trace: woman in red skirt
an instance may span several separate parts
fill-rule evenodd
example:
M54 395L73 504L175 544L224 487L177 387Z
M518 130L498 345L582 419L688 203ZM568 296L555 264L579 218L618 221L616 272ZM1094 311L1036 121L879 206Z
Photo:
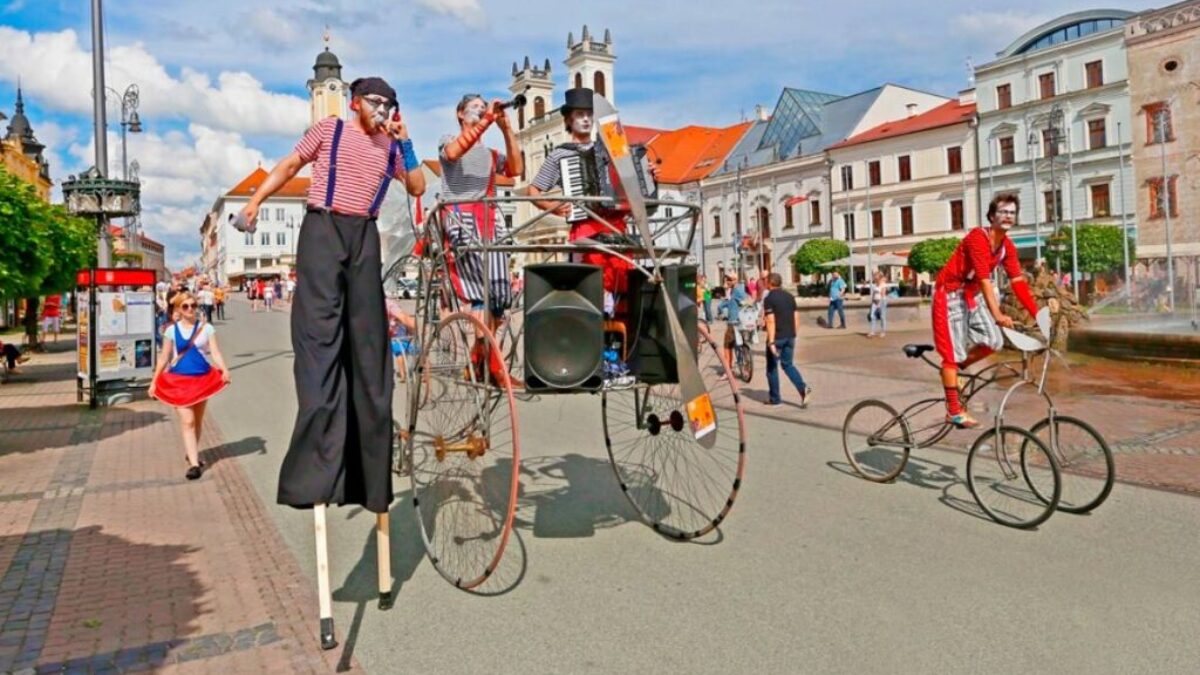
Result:
M184 291L173 297L174 312L180 319L166 328L163 346L149 391L150 396L176 408L179 414L188 468L185 476L191 481L201 477L204 465L199 459L198 450L206 401L230 383L230 374L219 348L213 327L197 317L197 299L189 292Z

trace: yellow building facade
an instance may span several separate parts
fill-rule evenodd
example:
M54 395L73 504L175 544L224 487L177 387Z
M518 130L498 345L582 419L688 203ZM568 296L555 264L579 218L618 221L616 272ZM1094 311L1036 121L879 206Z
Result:
M18 87L16 104L14 113L8 123L6 135L0 139L0 164L9 173L34 186L37 193L42 200L49 201L52 183L49 177L48 165L42 153L44 145L37 141L25 112L22 90ZM0 121L8 117L0 111Z

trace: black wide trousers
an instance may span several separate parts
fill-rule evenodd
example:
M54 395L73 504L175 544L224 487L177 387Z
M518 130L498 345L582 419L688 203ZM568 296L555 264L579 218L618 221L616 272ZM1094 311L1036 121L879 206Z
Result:
M298 244L297 285L291 320L295 383L299 407L289 448L281 468L277 503L310 509L314 504L360 505L375 513L386 513L393 499L390 470L392 423L393 365L388 353L387 318L381 278L380 242L375 219L310 211L303 220Z

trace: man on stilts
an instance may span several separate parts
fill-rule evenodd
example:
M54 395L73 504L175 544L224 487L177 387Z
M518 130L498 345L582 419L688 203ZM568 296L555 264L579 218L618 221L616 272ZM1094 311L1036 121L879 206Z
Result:
M289 448L281 468L277 502L298 508L313 508L316 531L322 648L336 647L333 631L324 525L326 504L358 504L377 514L381 607L391 606L387 516L393 497L391 475L393 366L389 354L387 315L382 285L380 242L375 220L392 179L403 181L409 194L420 196L425 190L424 178L405 127L399 118L395 91L381 78L369 77L351 83L351 120L329 117L310 128L291 154L275 167L240 215L252 228L261 205L309 162L315 164L297 251L297 287L291 317L294 371L299 408Z

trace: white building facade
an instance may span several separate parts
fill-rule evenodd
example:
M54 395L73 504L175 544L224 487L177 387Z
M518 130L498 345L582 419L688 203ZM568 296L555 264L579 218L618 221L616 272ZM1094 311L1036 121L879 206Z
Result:
M1036 258L1059 226L1075 223L1121 224L1123 215L1134 220L1136 199L1129 155L1131 141L1130 98L1123 27L1131 13L1114 10L1092 10L1065 15L1026 32L997 55L997 59L974 70L979 122L979 210L974 215L982 223L987 203L996 194L1015 194L1021 199L1020 224L1011 235L1025 259Z
M742 271L748 275L777 270L787 282L799 282L789 258L809 239L835 236L833 225L839 215L838 204L831 199L834 176L826 149L887 120L903 117L911 110L921 114L946 102L944 97L892 84L845 97L786 88L769 119L763 114L726 159L722 168L700 182L700 198L704 215L703 266L710 278L716 278L722 271L738 269L738 251L742 256Z
M976 123L973 91L967 90L958 97L928 112L888 122L830 148L828 154L833 170L834 238L848 242L852 254L889 253L905 256L914 244L927 238L965 235L965 230L978 224L973 215L978 212L975 136ZM854 280L863 284L869 276L869 265L853 270Z

